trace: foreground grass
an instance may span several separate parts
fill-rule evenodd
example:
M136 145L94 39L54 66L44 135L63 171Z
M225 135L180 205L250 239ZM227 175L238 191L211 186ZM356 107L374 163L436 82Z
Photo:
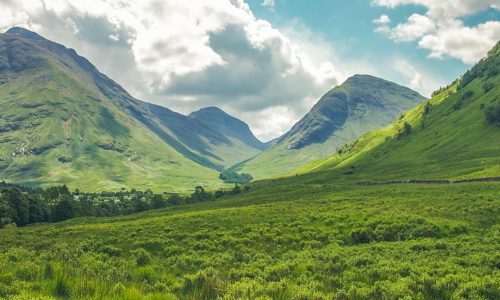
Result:
M475 183L459 185L396 185L363 187L349 184L300 184L297 178L263 183L242 195L209 202L114 218L82 218L56 224L44 224L23 228L0 230L0 297L26 299L32 297L94 299L209 299L217 298L280 299L372 299L377 298L458 299L462 298L495 299L500 295L500 202L498 198L500 183Z

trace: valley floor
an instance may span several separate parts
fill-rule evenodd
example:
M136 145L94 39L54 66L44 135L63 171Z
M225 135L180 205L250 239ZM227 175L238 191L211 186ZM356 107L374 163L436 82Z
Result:
M249 191L237 196L224 197L219 200L111 218L79 218L56 224L46 224L0 230L0 298L28 299L32 297L90 299L393 299L497 299L500 295L500 182L488 182L447 185L403 185L358 186L348 183L326 184L306 184L293 179L260 182Z

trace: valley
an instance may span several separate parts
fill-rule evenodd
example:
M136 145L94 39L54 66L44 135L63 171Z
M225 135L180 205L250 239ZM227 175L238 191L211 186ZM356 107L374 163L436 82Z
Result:
M408 88L374 76L354 75L325 94L288 132L269 143L261 142L244 122L211 105L183 115L163 106L138 100L75 51L23 28L15 27L0 35L0 242L0 299L499 299L500 288L500 43L456 80L434 92L429 99Z

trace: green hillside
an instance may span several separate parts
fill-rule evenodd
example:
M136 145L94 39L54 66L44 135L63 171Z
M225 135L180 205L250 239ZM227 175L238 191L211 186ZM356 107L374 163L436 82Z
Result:
M233 169L238 172L250 173L254 178L261 179L284 174L313 160L323 159L332 155L338 147L354 140L358 137L367 132L387 125L394 121L402 112L424 101L423 97L414 91L385 80L366 75L355 75L339 86L333 89L323 96L313 108L287 133L278 139L276 144L254 158L237 165Z
M331 181L327 184L308 183L300 176L272 182L260 182L245 193L196 204L175 206L128 216L108 218L80 218L54 224L42 224L21 228L5 228L0 230L0 298L6 299L279 299L494 299L500 294L499 251L500 183L480 183L445 185L422 185L357 186L345 181Z
M235 134L227 136L201 121L174 112L168 109L139 101L131 97L123 88L101 73L86 59L77 55L75 51L45 39L35 33L19 28L13 28L0 37L0 179L33 185L64 184L86 190L117 189L124 187L149 188L173 191L192 189L196 184L215 187L223 183L218 179L219 171L237 162L235 153L241 152L240 159L245 159L253 156L260 151L261 142L244 143L251 133L245 132L243 136Z
M471 69L459 80L437 92L432 99L405 113L403 118L386 127L371 132L342 148L342 153L334 156L325 161L314 162L292 173L316 171L330 177L334 174L348 174L353 177L368 177L375 180L394 179L458 179L500 176L500 48L498 44L488 56Z

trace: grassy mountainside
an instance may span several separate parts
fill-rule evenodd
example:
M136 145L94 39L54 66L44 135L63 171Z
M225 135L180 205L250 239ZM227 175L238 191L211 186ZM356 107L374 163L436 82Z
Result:
M35 33L19 28L14 28L0 36L0 179L27 184L66 184L86 190L117 189L122 187L151 188L160 188L164 190L190 190L197 185L219 186L218 171L235 162L233 157L225 159L226 152L246 150L244 159L256 154L255 145L237 144L239 137L227 136L214 130L204 123L161 107L139 101L130 96L123 88L101 73L86 59L77 55L75 51L45 39Z
M366 75L355 75L339 86L333 89L323 96L319 101L304 118L294 125L292 129L278 140L274 146L253 158L234 167L234 171L249 173L256 178L267 178L288 172L313 160L322 159L330 156L335 152L337 147L354 140L361 135L369 131L389 124L393 121L404 111L422 102L425 98L409 89L385 80Z
M488 55L461 78L442 90L438 91L432 99L405 113L403 118L386 127L369 133L343 148L343 153L332 157L325 161L319 161L299 169L297 173L315 171L331 177L335 174L349 174L355 177L369 177L376 180L393 179L432 179L443 178L458 179L500 176L500 94L500 48L498 44ZM405 123L409 130L405 131Z
M300 176L272 182L260 182L248 192L214 201L113 218L81 218L55 224L43 224L22 228L5 228L0 231L0 298L30 299L34 297L88 299L391 299L401 298L422 299L495 299L500 292L500 274L498 270L500 204L498 199L499 183L479 183L456 185L427 185L355 186L346 181L337 181L326 184L308 183Z
M215 107L207 107L199 110L190 114L189 118L200 122L213 131L219 133L229 141L226 142L214 143L214 152L216 153L224 159L224 167L227 168L256 155L268 147L255 137L246 123L229 115L220 109ZM226 143L230 143L233 147L227 147Z

